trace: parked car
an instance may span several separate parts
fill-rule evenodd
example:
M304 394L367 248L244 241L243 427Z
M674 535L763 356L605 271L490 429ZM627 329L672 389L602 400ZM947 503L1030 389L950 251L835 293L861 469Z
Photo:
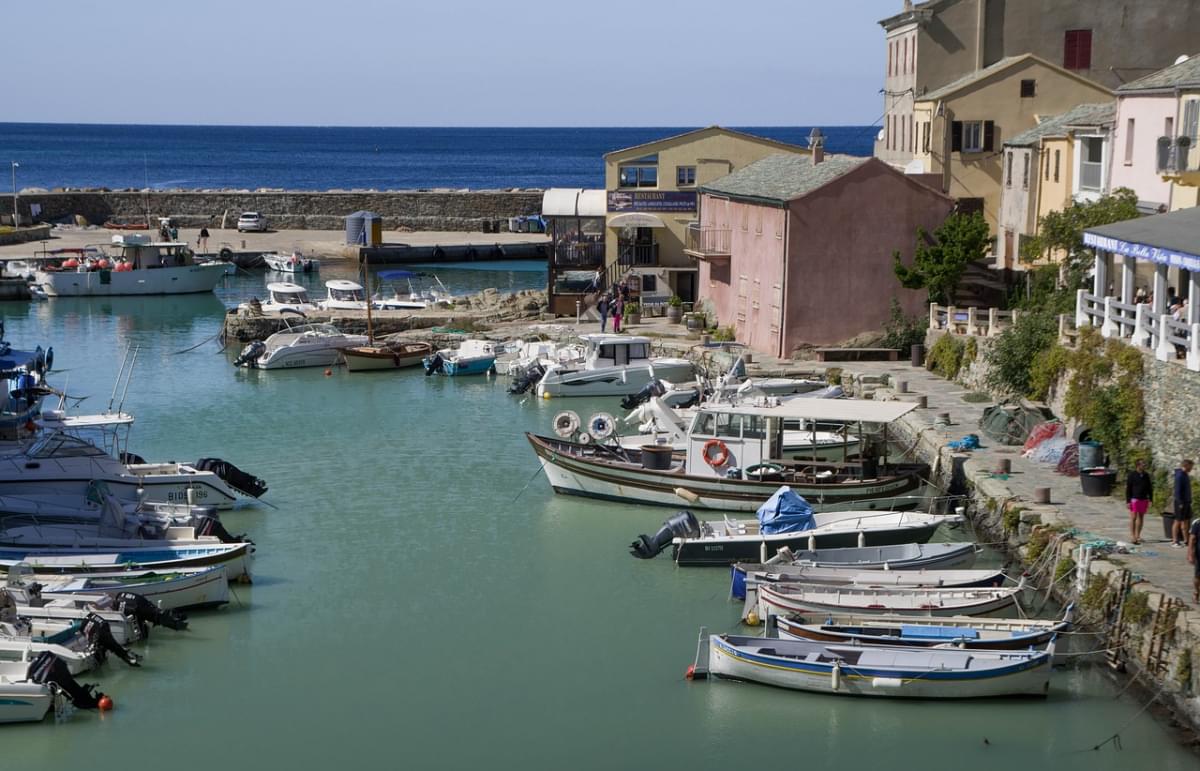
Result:
M266 218L261 214L257 212L243 212L240 216L237 222L237 232L258 231L260 232L268 230L268 226Z

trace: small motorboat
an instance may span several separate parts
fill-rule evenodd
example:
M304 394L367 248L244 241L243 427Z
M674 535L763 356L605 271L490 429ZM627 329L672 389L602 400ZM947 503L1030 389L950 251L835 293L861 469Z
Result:
M341 360L341 349L363 345L368 342L368 336L343 333L330 323L311 324L287 325L285 329L270 336L264 341L256 341L247 345L235 361L236 366L263 369L285 369L308 367L331 367Z
M935 515L922 512L865 510L815 512L805 499L784 485L761 506L756 520L737 520L727 517L718 521L700 521L689 511L680 512L667 520L654 536L641 535L631 545L631 554L641 558L652 558L671 544L675 561L682 566L722 566L753 559L763 563L781 548L825 549L928 542L941 525L959 525L963 518L959 515Z
M0 547L0 572L8 572L24 562L35 574L74 575L126 573L168 573L223 565L229 580L237 581L249 573L254 547L250 542L224 543L212 539L200 542L171 541L142 542L137 546L105 550L85 546L54 548L20 546Z
M497 345L490 340L469 339L463 341L458 349L441 349L423 360L426 375L439 374L449 376L476 375L494 372L495 362L499 352Z
M368 304L363 286L353 281L345 279L335 279L325 281L327 297L318 303L323 310L367 310Z
M1020 650L1047 645L1055 636L1069 630L1073 606L1068 606L1061 620L1021 619L998 619L963 616L915 619L911 617L887 615L821 614L787 617L770 617L780 637L787 639L803 639L844 644L919 646L952 646L969 649L1013 649Z
M576 362L550 364L537 385L536 395L543 398L573 396L627 396L639 392L653 380L660 379L675 383L691 382L697 378L697 367L688 359L651 356L651 339L647 337L615 334L588 334L580 336L584 349L583 358Z
M731 569L731 596L738 599L745 598L745 581L747 573L758 571L770 571L790 573L792 567L803 568L808 566L868 570L896 570L969 568L974 562L980 548L969 542L943 542L939 543L912 543L883 546L806 550L781 549L766 563L736 563Z
M311 301L306 289L300 285L288 282L271 282L266 285L268 297L266 301L253 300L239 305L239 313L258 314L275 314L290 313L304 315L318 310L318 306Z
M229 580L223 565L166 572L144 571L112 571L70 575L33 573L28 564L10 567L6 585L26 587L37 585L40 596L48 599L103 595L113 596L125 592L145 597L158 607L169 610L216 607L230 602Z
M771 615L784 616L823 613L891 614L909 616L924 616L985 615L1011 608L1025 587L1023 578L1016 586L993 588L883 588L794 583L757 585L757 618L764 619ZM748 586L746 606L751 606L752 594ZM745 619L752 621L750 612L746 612Z
M1002 569L934 570L926 569L898 570L883 569L863 570L852 568L832 568L798 565L786 567L786 572L778 572L769 568L746 573L747 587L765 584L784 584L795 583L851 586L865 588L897 588L995 587L1003 585L1009 580Z
M70 714L62 707L68 702L79 709L111 708L111 698L100 692L96 692L92 685L81 685L74 680L66 663L52 652L44 650L27 663L21 662L15 666L0 664L0 723L39 722L52 710L63 716Z
M420 366L425 359L431 355L433 350L431 344L420 342L390 341L385 340L366 345L343 348L341 354L350 372L388 370Z
M696 660L688 672L694 677L716 676L798 690L859 696L952 699L1047 695L1055 644L1052 640L1046 650L1001 651L942 648L832 644L818 641L708 634L702 628Z
M380 309L391 310L420 310L432 307L439 303L452 302L452 294L436 275L431 276L434 286L426 282L425 286L414 286L413 280L424 278L425 274L399 269L379 271L376 275L381 281L406 282L409 292L403 293L398 286L393 286L391 296L379 295L372 299L374 306Z
M319 260L306 257L298 251L294 250L288 254L272 253L263 253L263 258L269 269L279 272L296 274L297 273L311 273L319 271L320 265Z

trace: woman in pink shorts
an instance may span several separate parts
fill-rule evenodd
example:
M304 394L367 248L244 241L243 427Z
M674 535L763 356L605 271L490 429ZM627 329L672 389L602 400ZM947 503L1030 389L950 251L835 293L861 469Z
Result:
M1126 499L1130 514L1130 530L1131 542L1136 545L1141 543L1141 533L1144 521L1144 517L1149 508L1152 497L1152 482L1150 474L1146 470L1146 462L1139 459L1135 464L1135 469L1129 473L1126 486Z

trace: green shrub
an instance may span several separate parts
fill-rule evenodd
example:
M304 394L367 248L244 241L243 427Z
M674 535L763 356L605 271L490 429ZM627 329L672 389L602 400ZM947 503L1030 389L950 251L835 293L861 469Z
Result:
M1050 389L1057 383L1067 368L1069 359L1069 351L1060 345L1053 346L1037 353L1032 362L1029 375L1029 387L1026 393L1029 398L1040 401L1045 401L1049 396Z
M1069 376L1064 409L1067 416L1090 428L1094 439L1102 443L1118 467L1125 468L1138 451L1141 440L1145 414L1142 385L1144 362L1140 351L1115 340L1106 340L1093 328L1080 329L1078 347L1068 355Z
M1025 507L1015 506L1005 510L1002 519L1003 528L1005 533L1010 534L1016 533L1019 529L1021 514L1027 510Z
M673 295L668 299L667 304L672 307L682 307L683 302L681 298L677 295Z
M831 385L840 385L842 376L844 371L843 368L837 367L831 367L826 369L825 376L827 383Z
M967 338L964 345L961 368L967 368L976 360L978 353L978 344L976 338L972 336Z
M928 369L945 378L951 380L955 378L961 369L963 356L963 344L950 334L944 334L937 341L929 352L926 365Z
M1014 324L996 337L988 352L988 361L991 367L987 382L993 389L1014 395L1028 394L1031 389L1032 364L1041 352L1049 349L1056 343L1058 330L1057 317L1044 311L1021 313Z
M720 327L716 327L712 333L712 339L717 342L732 342L736 340L736 336L734 328L731 324L730 326Z
M1080 597L1080 605L1082 609L1094 615L1102 612L1106 603L1110 589L1108 582L1103 576L1097 575L1090 576Z
M1056 583L1060 581L1076 569L1076 564L1074 560L1068 557L1064 557L1058 561L1055 568L1054 579Z
M1127 623L1137 626L1144 624L1148 620L1150 613L1147 592L1131 591L1122 604L1122 619Z
M893 297L891 301L889 319L884 326L884 334L879 343L881 347L898 349L904 354L908 353L913 345L924 343L928 324L927 320L921 317L905 315L897 300Z

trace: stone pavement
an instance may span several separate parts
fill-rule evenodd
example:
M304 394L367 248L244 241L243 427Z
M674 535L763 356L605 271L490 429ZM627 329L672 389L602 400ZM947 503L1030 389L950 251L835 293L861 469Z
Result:
M1021 446L1002 446L982 433L979 422L984 409L994 402L965 402L962 397L972 392L960 385L905 362L853 362L844 364L844 371L871 381L886 375L908 382L909 393L896 393L893 388L879 387L876 397L914 400L921 395L927 396L928 409L914 411L910 417L912 422L919 423L924 437L934 440L939 447L970 433L979 434L982 447L969 453L964 468L967 475L989 496L1000 499L1011 496L1032 512L1043 513L1042 522L1064 521L1081 532L1076 539L1083 541L1102 539L1123 544L1130 553L1112 555L1108 560L1124 565L1139 577L1169 591L1191 605L1193 567L1187 562L1185 550L1173 548L1164 536L1159 514L1153 511L1147 514L1140 547L1129 544L1128 513L1124 503L1124 480L1120 479L1114 497L1087 497L1082 494L1079 478L1058 474L1052 466L1021 457ZM1047 487L1051 490L1050 507L1034 505L1034 488ZM1012 473L1005 479L992 474L1004 457L1011 460ZM942 412L950 413L949 426L934 426L936 415Z

